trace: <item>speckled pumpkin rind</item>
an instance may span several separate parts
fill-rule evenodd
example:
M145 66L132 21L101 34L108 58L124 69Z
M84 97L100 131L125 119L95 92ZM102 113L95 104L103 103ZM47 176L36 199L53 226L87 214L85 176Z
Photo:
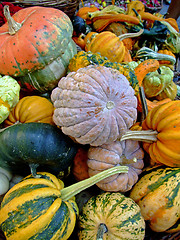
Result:
M107 232L104 235L103 239L110 240L143 240L145 235L145 222L141 214L139 206L131 199L127 197L120 193L112 193L106 192L99 195L93 197L84 205L82 213L79 217L79 231L78 235L80 240L87 239L85 240L96 239L98 228L100 224L105 224L107 228Z
M69 18L66 14L59 10L54 8L38 7L29 7L19 11L13 15L13 19L17 22L22 24L22 26L18 32L14 35L9 35L8 30L8 23L4 24L0 29L0 73L5 75L18 76L23 76L30 72L41 69L63 54L72 36L73 29L72 24Z
M124 134L133 124L136 120L137 116L137 101L134 91L126 77L121 74L116 70L102 66L93 66L91 65L84 68L81 68L75 72L70 73L59 81L57 88L53 89L51 96L51 99L55 108L53 119L56 125L60 126L64 134L71 136L78 142L82 144L89 144L93 146L97 146L110 143L116 140Z

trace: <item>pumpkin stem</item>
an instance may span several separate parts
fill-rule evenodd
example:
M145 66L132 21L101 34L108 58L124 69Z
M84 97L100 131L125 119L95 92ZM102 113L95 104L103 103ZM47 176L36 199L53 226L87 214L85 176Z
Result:
M149 130L143 130L139 131L128 131L121 137L120 141L126 140L128 139L140 141L151 143L155 141L157 141L157 136L158 132L157 131Z
M61 190L61 197L63 201L66 201L71 198L85 189L86 189L90 187L100 181L106 178L115 174L122 173L127 173L129 168L126 166L117 166L103 171L89 178L82 181L76 183L72 185Z
M120 41L121 41L127 38L131 38L140 36L144 31L144 29L140 29L140 31L135 33L126 33L119 36L118 36Z
M14 35L18 30L19 32L19 30L22 26L22 24L17 22L12 18L10 14L9 7L8 5L5 5L3 11L3 12L8 24L9 32L10 35Z
M34 178L38 177L40 175L37 175L37 171L36 171L38 166L40 165L36 163L30 163L29 165L31 173Z
M96 240L103 240L103 236L105 232L106 233L108 231L107 226L103 223L101 223L98 227L97 235L96 236Z

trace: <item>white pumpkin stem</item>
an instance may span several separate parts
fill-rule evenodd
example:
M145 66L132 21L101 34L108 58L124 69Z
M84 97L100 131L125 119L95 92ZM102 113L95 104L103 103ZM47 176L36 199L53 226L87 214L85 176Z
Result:
M157 141L157 137L158 133L157 131L149 130L143 130L139 131L128 131L121 137L120 141L123 141L128 139L140 141L147 142L151 143Z
M14 35L15 33L19 31L19 30L22 26L22 24L17 22L12 18L10 14L9 7L8 5L5 5L3 11L5 17L8 23L9 33L10 35Z
M126 33L119 36L118 36L120 41L121 41L127 38L131 38L140 36L144 31L144 29L140 29L140 31L135 33Z
M122 173L127 173L129 168L126 166L117 166L103 171L89 178L82 181L76 183L72 185L61 190L61 197L63 201L66 201L71 198L85 189L86 189L90 187L100 181L106 178L115 174Z

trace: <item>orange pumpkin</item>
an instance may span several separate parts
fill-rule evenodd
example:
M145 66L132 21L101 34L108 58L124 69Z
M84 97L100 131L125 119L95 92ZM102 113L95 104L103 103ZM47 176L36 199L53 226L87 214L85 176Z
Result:
M54 109L53 105L47 98L39 96L33 95L35 96L28 96L21 98L14 108L13 108L8 117L4 122L5 126L9 126L14 124L18 122L24 123L33 122L38 122L54 124L52 117L53 115Z

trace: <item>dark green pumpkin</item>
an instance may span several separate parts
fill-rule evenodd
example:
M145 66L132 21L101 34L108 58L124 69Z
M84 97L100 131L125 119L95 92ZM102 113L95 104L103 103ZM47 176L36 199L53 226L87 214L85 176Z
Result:
M71 164L74 157L77 152L78 147L70 138L63 134L61 130L55 126L45 123L26 123L13 125L4 129L0 133L0 167L10 168L12 170L17 171L29 165L32 169L37 166L40 165L57 172L66 170Z
M22 9L16 13L11 17L7 7L4 7L4 13L7 19L7 23L0 27L0 42L3 43L0 47L0 74L12 76L17 79L23 89L30 91L46 92L53 89L57 84L60 78L65 75L69 61L77 51L77 47L72 39L73 28L71 20L65 13L60 10L53 8L40 7L36 6Z

